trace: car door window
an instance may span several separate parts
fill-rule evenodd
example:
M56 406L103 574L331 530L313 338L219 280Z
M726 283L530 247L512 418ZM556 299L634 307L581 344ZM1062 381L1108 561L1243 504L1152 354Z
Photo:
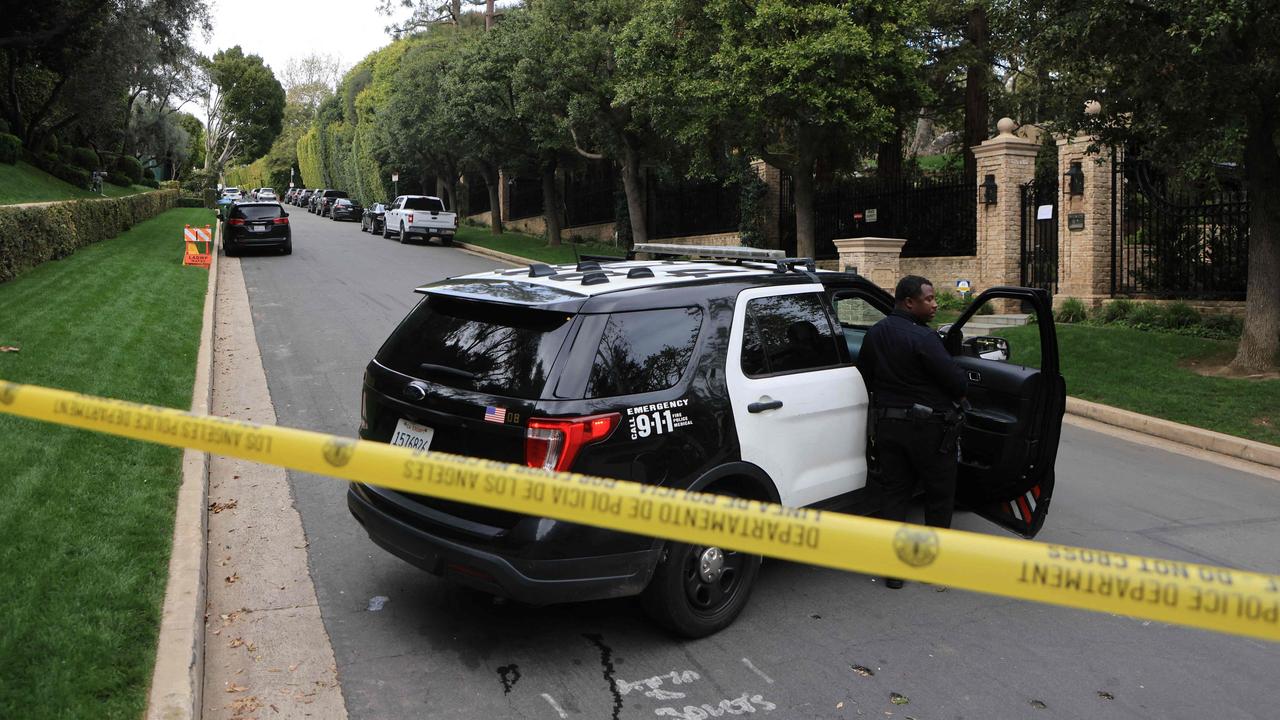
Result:
M680 380L689 364L701 325L701 311L696 307L613 313L603 331L588 382L586 396L590 398L615 396L658 391L672 387Z
M804 371L836 366L840 361L834 333L820 293L808 293L759 298L748 301L741 358L742 370L749 377Z
M863 298L855 295L837 295L833 301L837 321L839 325L852 362L856 364L859 356L863 341L868 330L875 324L885 317L885 313Z

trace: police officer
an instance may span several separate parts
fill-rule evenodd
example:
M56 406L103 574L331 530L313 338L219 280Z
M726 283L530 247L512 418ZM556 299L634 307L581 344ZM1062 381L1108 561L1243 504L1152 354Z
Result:
M938 307L932 283L924 277L910 275L902 278L896 286L894 311L869 329L859 354L858 366L873 396L871 424L882 481L882 518L905 523L908 505L918 485L924 487L926 524L936 527L950 528L954 504L957 464L956 443L962 417L959 409L967 388L966 374L946 351L938 334L928 326ZM902 588L902 579L886 578L887 587Z

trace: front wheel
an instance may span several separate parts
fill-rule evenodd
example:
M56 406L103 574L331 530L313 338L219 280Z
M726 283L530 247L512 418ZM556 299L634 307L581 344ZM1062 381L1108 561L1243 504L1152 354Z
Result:
M409 236L404 225L401 225L399 232L399 242L402 244L408 244Z
M672 542L667 545L665 553L641 599L646 613L659 624L684 637L699 638L711 635L729 626L745 606L761 565L761 556L726 550L721 548Z

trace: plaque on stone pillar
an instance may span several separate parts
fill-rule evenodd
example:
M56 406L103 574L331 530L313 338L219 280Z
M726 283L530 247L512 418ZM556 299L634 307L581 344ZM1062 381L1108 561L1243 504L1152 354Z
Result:
M1068 229L1072 231L1083 230L1085 226L1085 213L1069 213L1067 218L1068 222Z

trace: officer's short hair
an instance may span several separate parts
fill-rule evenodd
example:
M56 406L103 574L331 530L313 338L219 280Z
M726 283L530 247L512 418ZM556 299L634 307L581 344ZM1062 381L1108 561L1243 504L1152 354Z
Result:
M927 285L931 286L934 284L929 280L921 276L913 275L907 275L900 279L895 290L895 302L902 303L909 298L917 298L921 296L922 292L922 286Z

